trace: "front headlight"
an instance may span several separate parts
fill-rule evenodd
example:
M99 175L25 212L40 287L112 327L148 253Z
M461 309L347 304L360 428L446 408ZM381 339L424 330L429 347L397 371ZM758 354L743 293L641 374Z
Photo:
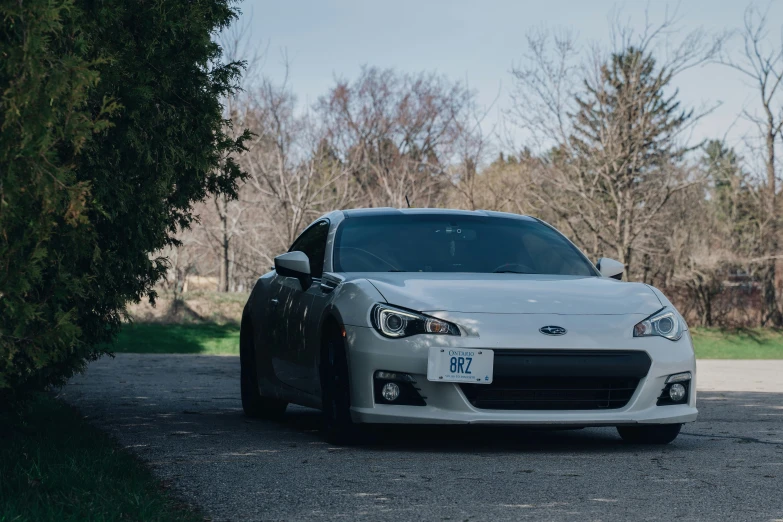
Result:
M633 333L633 337L661 336L673 341L679 340L682 336L684 329L684 322L676 312L670 308L664 308L634 326Z
M387 337L398 338L424 333L444 335L460 335L459 329L456 325L442 320L383 304L376 304L372 310L371 317L373 325L378 332Z

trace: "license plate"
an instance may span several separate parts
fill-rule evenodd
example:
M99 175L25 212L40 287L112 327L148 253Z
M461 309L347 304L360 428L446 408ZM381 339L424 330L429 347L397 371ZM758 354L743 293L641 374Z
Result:
M455 382L488 384L492 383L493 373L494 351L485 349L452 349L436 347L430 347L428 357L428 369L427 376L428 380L438 382Z

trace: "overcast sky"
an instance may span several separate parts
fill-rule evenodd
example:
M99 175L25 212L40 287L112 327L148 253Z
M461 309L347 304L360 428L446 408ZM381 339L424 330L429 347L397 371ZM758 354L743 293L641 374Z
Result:
M552 0L543 1L389 0L244 0L242 22L248 24L256 47L268 48L262 72L274 80L282 80L284 72L282 54L287 53L290 66L289 83L301 102L313 103L339 78L354 79L363 64L389 67L408 72L435 71L466 82L477 91L480 104L494 107L486 121L491 126L501 120L503 110L508 107L511 84L510 68L525 54L525 34L535 28L569 29L575 32L584 46L596 41L608 41L609 15L618 10L635 25L643 25L645 8L659 21L665 8L676 9L683 32L700 27L712 32L741 27L747 2L743 0L685 0L679 3L658 1ZM695 139L727 136L733 141L749 132L750 124L736 118L743 108L756 109L758 95L739 74L719 65L707 65L685 72L676 82L683 102L696 106L720 102L721 106L700 122L695 132ZM783 0L757 4L769 9L771 27L780 46L780 31L783 20Z

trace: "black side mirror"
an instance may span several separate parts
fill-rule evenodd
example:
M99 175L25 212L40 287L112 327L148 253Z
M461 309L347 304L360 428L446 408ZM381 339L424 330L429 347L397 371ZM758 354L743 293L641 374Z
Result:
M303 290L307 290L312 285L312 279L310 270L309 259L303 252L297 251L292 251L275 257L275 269L278 274L285 277L293 277L299 280Z

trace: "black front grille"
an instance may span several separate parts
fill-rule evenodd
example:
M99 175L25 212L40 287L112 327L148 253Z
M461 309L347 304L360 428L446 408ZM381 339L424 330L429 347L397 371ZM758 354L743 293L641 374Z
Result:
M504 378L496 379L490 385L468 384L460 384L463 392L474 407L485 409L518 410L584 410L621 408L627 404L637 387L639 379L633 378L618 378L524 377L522 378Z
M473 406L482 409L515 410L588 410L621 408L628 404L642 378L647 374L651 361L645 352L591 350L587 351L567 350L497 350L495 354L493 383L487 385L477 384L460 384L462 391Z

